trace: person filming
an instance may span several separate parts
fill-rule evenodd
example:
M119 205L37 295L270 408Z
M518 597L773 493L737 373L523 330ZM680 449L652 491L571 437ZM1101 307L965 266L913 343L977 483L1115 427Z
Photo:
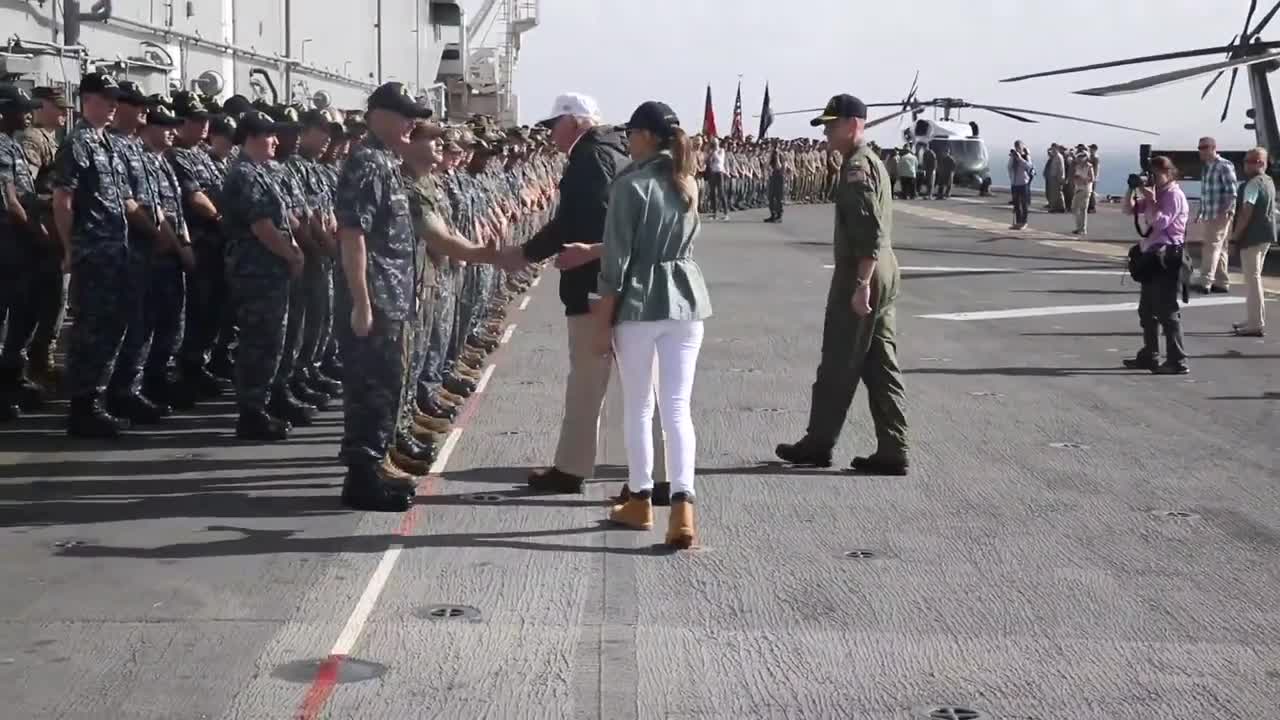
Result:
M1188 373L1180 317L1178 294L1184 263L1185 236L1189 210L1187 198L1176 180L1177 173L1171 160L1163 155L1151 158L1149 178L1130 178L1131 191L1125 196L1124 209L1127 214L1143 214L1150 227L1149 234L1130 250L1130 274L1142 284L1138 311L1145 344L1134 358L1123 361L1126 368L1147 370L1159 375L1184 375ZM1159 334L1162 329L1165 337L1165 363L1159 364Z

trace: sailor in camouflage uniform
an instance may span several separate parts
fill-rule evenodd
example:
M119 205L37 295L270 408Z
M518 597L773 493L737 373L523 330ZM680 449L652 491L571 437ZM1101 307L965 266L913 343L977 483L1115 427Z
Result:
M165 218L156 193L157 188L143 158L148 154L140 134L147 121L148 108L158 105L160 101L147 98L134 82L120 82L120 95L115 118L110 131L114 151L123 165L133 200L133 207L129 213L131 282L137 289L128 322L128 329L116 359L115 370L108 385L107 408L112 415L125 418L138 425L153 424L171 413L171 408L163 402L157 403L142 391L142 376L151 330L147 317L152 301L147 292L150 260L161 248L176 241L162 233Z
M348 466L342 501L352 508L380 511L406 511L412 503L413 488L386 481L378 470L393 443L404 381L405 331L414 311L413 228L409 204L395 149L406 147L415 119L431 117L431 110L414 102L401 82L382 84L368 99L368 135L352 152L339 181L336 205L343 281L339 284L336 320L345 373L343 458Z
M241 112L234 112L235 106L229 101L223 108L223 114L211 117L207 142L203 147L210 160L210 164L215 173L215 184L220 190L224 185L238 149L234 142L237 127L235 119ZM232 359L237 336L235 309L227 292L219 312L218 331L208 368L209 372L219 378L230 381L234 378L233 363ZM224 262L226 253L224 240Z
M96 73L83 76L80 87L83 104L82 118L59 149L55 163L53 208L55 223L71 267L77 312L68 350L66 385L71 398L67 430L72 436L110 438L117 437L126 425L106 412L101 401L126 332L138 289L132 269L127 205L134 205L125 166L114 150L115 140L104 130L115 114L120 89L112 77Z
M36 184L22 148L8 133L0 132L0 265L6 268L20 268L24 260L23 248L31 235L39 230L35 220ZM19 353L17 364L4 367L5 376L0 383L0 422L17 419L20 407L29 410L37 410L42 401L39 388L23 389L23 364ZM21 348L15 328L22 324L22 319L28 312L26 286L16 277L11 277L0 283L0 326L8 320L8 333L14 337L6 340L6 350L11 343ZM7 118L24 116L39 105L14 85L0 85L0 112Z
M149 347L143 370L143 395L161 405L167 404L172 391L168 367L179 351L184 331L186 273L195 269L194 253L183 213L182 189L167 155L174 142L174 129L183 122L155 96L156 101L147 115L147 122L141 131L146 152L143 159L159 210L160 226L158 241L148 254L145 291L144 336Z
M182 387L187 405L196 397L215 398L223 393L223 383L207 369L211 351L219 330L222 309L228 297L221 219L219 172L202 146L208 130L210 114L200 99L188 91L173 94L174 112L185 121L178 129L178 138L168 156L183 190L184 214L193 244L197 267L187 282L187 321L180 356Z
M16 381L29 398L38 396L40 388L29 383L18 368L27 368L31 379L36 379L51 387L58 383L52 355L64 318L67 298L66 275L63 270L62 248L53 223L51 203L53 166L58 146L57 134L65 125L68 105L61 91L47 86L34 88L31 95L41 106L34 112L33 123L14 136L25 154L36 189L34 223L21 246L23 252L20 276L28 280L23 304L24 312L9 326L0 363L5 372L17 374Z
M291 428L289 421L271 414L273 394L283 385L281 372L290 297L290 280L302 275L304 254L295 240L282 188L272 174L272 160L280 127L273 119L257 110L243 115L238 123L237 140L242 147L239 159L232 167L223 189L223 228L228 241L227 254L228 281L237 311L240 337L235 367L236 391L239 414L236 431L241 439L270 441L285 440Z

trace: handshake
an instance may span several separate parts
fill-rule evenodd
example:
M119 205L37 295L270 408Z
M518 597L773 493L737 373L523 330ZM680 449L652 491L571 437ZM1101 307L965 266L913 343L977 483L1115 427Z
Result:
M579 267L599 259L604 246L599 244L571 243L563 246L556 258L555 265L559 270L567 270ZM508 272L518 272L530 264L524 255L523 249L520 245L502 250L494 250L493 264Z

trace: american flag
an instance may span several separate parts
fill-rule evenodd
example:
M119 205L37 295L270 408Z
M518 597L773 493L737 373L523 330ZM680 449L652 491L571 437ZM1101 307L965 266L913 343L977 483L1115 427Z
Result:
M741 89L741 83L739 80L734 109L731 133L731 137L735 140L744 140Z

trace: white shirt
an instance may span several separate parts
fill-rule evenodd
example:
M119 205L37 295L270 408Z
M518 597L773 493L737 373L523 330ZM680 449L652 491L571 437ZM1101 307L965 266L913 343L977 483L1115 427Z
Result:
M713 150L708 153L708 157L707 168L708 172L717 173L723 173L725 169L725 151L721 148Z

